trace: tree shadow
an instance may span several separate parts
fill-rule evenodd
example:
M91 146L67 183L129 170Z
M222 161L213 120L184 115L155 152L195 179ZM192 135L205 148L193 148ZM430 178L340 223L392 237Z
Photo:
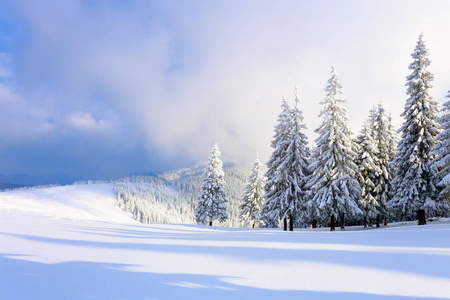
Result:
M238 243L246 240L241 238L225 239L225 241L235 241L232 245L201 244L197 239L198 235L187 237L183 235L164 234L158 233L153 234L149 233L146 239L138 239L138 243L130 233L130 241L121 239L116 241L101 241L55 238L31 235L8 234L0 233L1 234L32 241L40 242L57 245L65 245L89 248L149 251L177 254L192 254L225 256L235 259L258 262L289 261L304 261L337 264L383 270L406 272L419 275L425 275L449 279L450 273L447 268L441 267L450 265L450 255L446 254L394 252L388 249L383 252L377 252L375 247L371 252L370 248L359 251L355 248L338 250L322 248L313 249L296 249L280 248L276 249L262 246L246 247ZM176 240L175 243L169 243L169 235L171 240ZM346 245L345 240L341 245ZM303 243L308 246L312 244ZM339 245L339 241L335 242Z
M127 270L128 265L117 264L98 263L79 261L51 264L23 260L9 255L0 255L0 265L2 269L0 275L0 299L34 300L49 299L131 299L135 300L154 299L270 299L290 298L295 299L344 299L348 300L371 299L396 300L403 299L426 299L420 298L376 295L363 293L273 290L248 287L229 283L225 280L230 277L188 274L169 274L142 272L136 272Z

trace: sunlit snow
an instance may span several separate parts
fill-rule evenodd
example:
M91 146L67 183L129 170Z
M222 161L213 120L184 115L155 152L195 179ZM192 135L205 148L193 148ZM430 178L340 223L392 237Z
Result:
M277 229L240 229L174 224L141 224L133 221L129 215L114 205L114 197L109 184L102 184L9 192L0 194L0 299L280 299L288 296L294 299L448 299L450 295L450 225L448 221L430 222L428 226L405 225L390 225L386 228L375 229L349 228L344 231L330 232L326 229L300 229L288 233Z

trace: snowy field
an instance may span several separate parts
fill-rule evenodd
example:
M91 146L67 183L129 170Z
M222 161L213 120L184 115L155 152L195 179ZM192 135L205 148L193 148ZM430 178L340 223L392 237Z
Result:
M109 184L101 184L9 192L0 194L0 299L241 299L450 299L450 222L433 222L426 226L391 226L379 229L350 228L345 231L330 232L324 229L283 232L279 230L212 228L190 225L142 225L132 220L129 215L113 205L115 200Z

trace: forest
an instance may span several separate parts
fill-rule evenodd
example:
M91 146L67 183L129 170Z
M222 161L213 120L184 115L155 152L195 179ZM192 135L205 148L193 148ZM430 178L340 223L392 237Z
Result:
M355 138L349 125L346 110L341 105L346 102L341 96L343 88L336 70L332 66L320 115L323 121L315 131L318 135L311 150L306 136L300 97L296 91L294 107L283 97L271 146L273 150L264 175L261 164L257 157L252 172L236 167L227 167L224 173L218 145L214 144L208 164L161 175L157 177L139 177L125 178L114 183L118 206L132 213L135 219L144 223L193 223L235 227L282 227L291 231L296 227L329 227L333 231L338 226L361 224L365 227L386 225L391 221L417 220L419 225L425 225L429 218L447 216L450 208L450 174L449 136L450 132L449 101L445 103L440 111L438 102L429 95L434 77L428 69L430 64L429 53L421 34L412 55L413 61L408 68L413 72L407 77L407 98L402 116L404 120L402 127L397 131L393 128L392 117L381 104L374 106L368 113L368 118Z

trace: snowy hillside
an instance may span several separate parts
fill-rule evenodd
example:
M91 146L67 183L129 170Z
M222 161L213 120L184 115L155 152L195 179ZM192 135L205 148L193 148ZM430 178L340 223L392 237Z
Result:
M63 218L79 220L87 220L122 223L136 223L129 214L114 205L116 201L113 191L113 184L107 183L103 184L77 185L11 191L0 193L0 217L4 215L30 214L54 218Z
M188 225L155 224L151 225L138 223L116 206L111 184L60 187L0 193L0 299L173 299L359 299L450 299L450 240L448 236L450 225L448 221L431 222L428 226L406 225L364 230L360 227L350 227L345 231L330 232L326 229L302 229L292 232L284 232L278 229L237 229Z
M133 218L143 223L172 223L195 224L194 210L197 205L200 192L203 180L203 174L206 169L205 164L200 164L196 166L172 172L160 174L156 177L152 176L142 176L140 175L116 179L114 185L114 192L117 194L118 206L127 211L132 212ZM231 227L241 227L245 224L241 223L239 206L242 200L245 185L251 168L229 165L224 167L225 175L225 190L229 200L227 207L228 219L224 222L220 223L220 226Z

